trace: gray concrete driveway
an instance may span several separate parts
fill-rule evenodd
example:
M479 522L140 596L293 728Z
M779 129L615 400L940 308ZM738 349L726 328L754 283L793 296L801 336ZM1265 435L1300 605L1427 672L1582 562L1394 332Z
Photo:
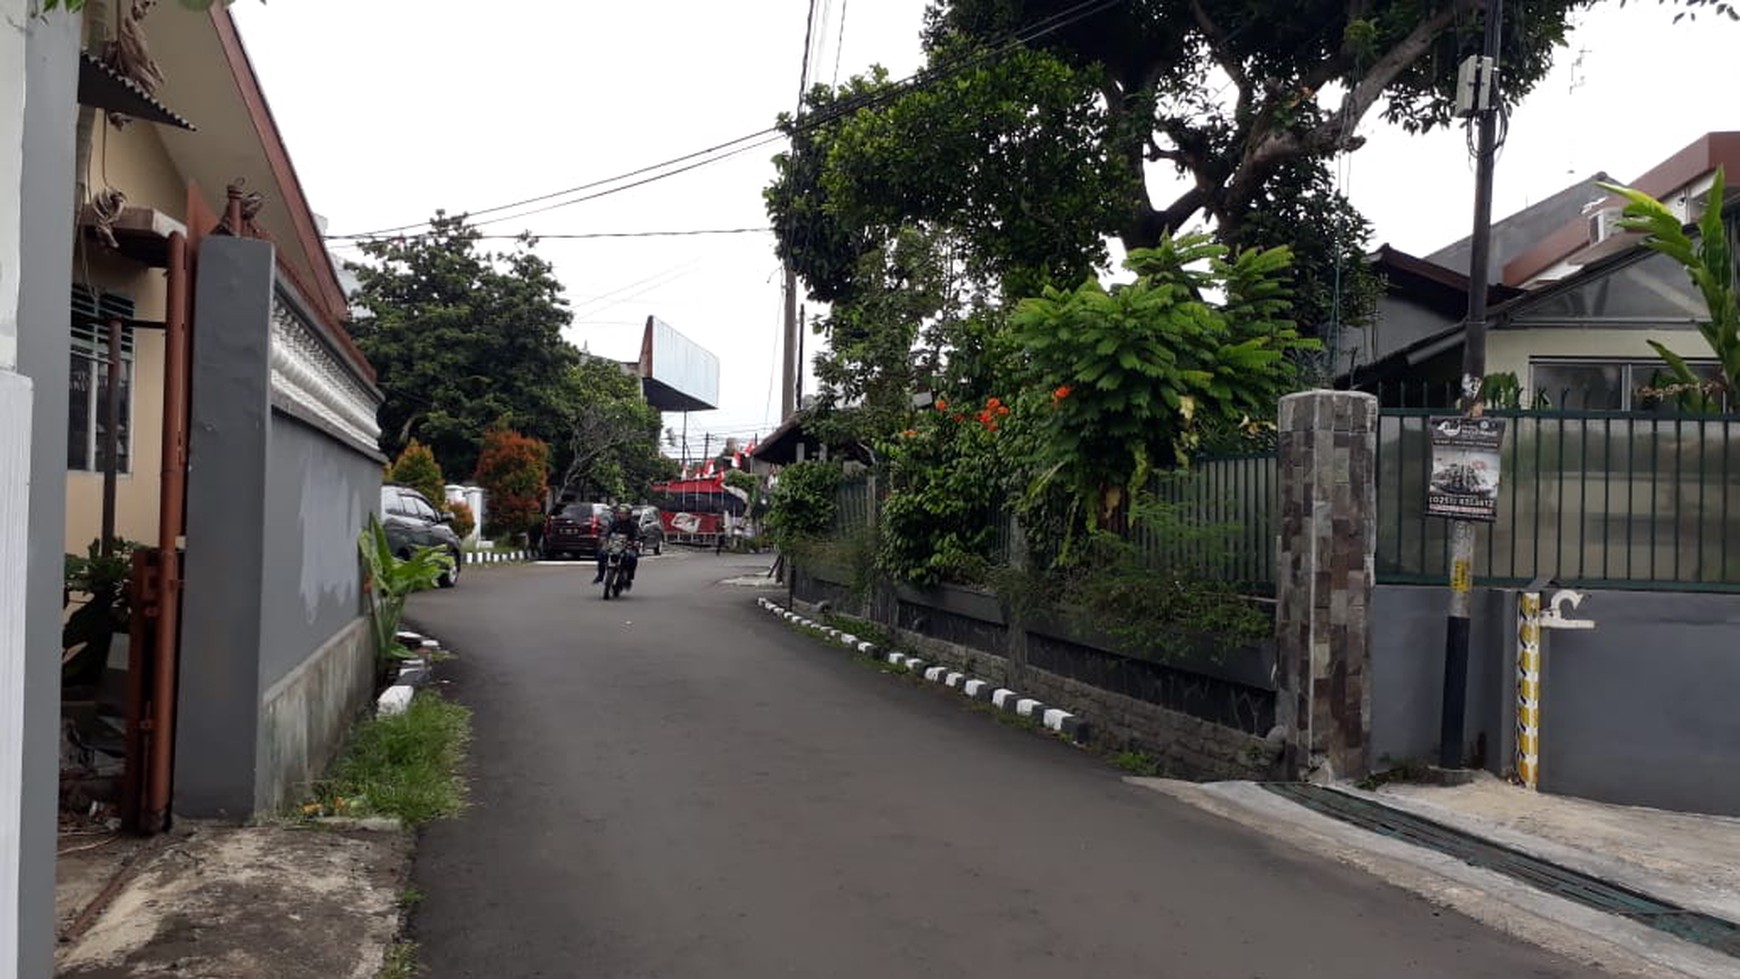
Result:
M622 979L631 977L893 979L912 977L1151 977L1155 979L1516 979L1601 976L1597 965L1569 962L1515 941L1355 871L1284 849L1260 836L1135 785L1081 750L992 722L957 697L891 678L789 631L755 608L752 591L715 582L753 569L745 559L681 552L644 564L640 584L625 600L605 603L590 586L591 566L538 566L471 573L457 589L417 596L411 618L462 654L447 670L451 693L476 710L472 810L425 832L414 873L426 897L411 921L429 977Z

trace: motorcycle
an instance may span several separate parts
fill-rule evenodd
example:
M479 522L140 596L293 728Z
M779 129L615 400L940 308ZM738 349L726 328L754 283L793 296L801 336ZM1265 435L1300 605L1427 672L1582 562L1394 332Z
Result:
M619 596L627 585L626 577L627 573L626 560L632 546L624 534L611 534L606 545L606 560L603 581L603 596L605 600Z

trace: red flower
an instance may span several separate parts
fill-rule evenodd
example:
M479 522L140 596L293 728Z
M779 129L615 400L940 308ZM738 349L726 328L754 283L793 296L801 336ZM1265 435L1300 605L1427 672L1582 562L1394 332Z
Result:
M943 412L948 410L948 404L946 399L938 398L935 403L936 410Z
M965 420L965 416L961 413L957 413L952 416L954 422L961 422Z
M1060 401L1069 397L1072 392L1072 388L1066 384L1060 386L1052 392L1054 401Z
M996 408L996 413L1001 416L1006 416L1010 413L1010 409L1006 406L999 404Z
M988 409L995 410L999 408L1002 404L999 398L995 397L991 397L986 401L986 406Z

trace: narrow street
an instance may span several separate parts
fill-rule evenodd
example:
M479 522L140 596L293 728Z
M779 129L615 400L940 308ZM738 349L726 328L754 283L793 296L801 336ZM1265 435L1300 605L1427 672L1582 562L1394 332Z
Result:
M444 979L691 977L972 977L1133 976L1187 979L1334 979L1593 977L1600 968L1558 959L1349 869L1306 857L1121 779L1120 773L1078 749L998 724L936 689L917 689L786 630L753 607L754 590L715 582L764 567L751 560L677 551L643 565L639 586L622 601L605 603L590 586L590 564L475 571L455 590L418 595L409 617L462 656L443 667L453 695L476 710L472 808L463 818L430 827L418 848L413 933L429 976Z

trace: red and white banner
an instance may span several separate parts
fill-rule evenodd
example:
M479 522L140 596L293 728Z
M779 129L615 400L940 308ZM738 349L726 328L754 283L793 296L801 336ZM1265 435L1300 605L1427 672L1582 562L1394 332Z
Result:
M697 513L664 511L662 515L665 532L670 535L715 535L723 532L723 515L716 513Z

